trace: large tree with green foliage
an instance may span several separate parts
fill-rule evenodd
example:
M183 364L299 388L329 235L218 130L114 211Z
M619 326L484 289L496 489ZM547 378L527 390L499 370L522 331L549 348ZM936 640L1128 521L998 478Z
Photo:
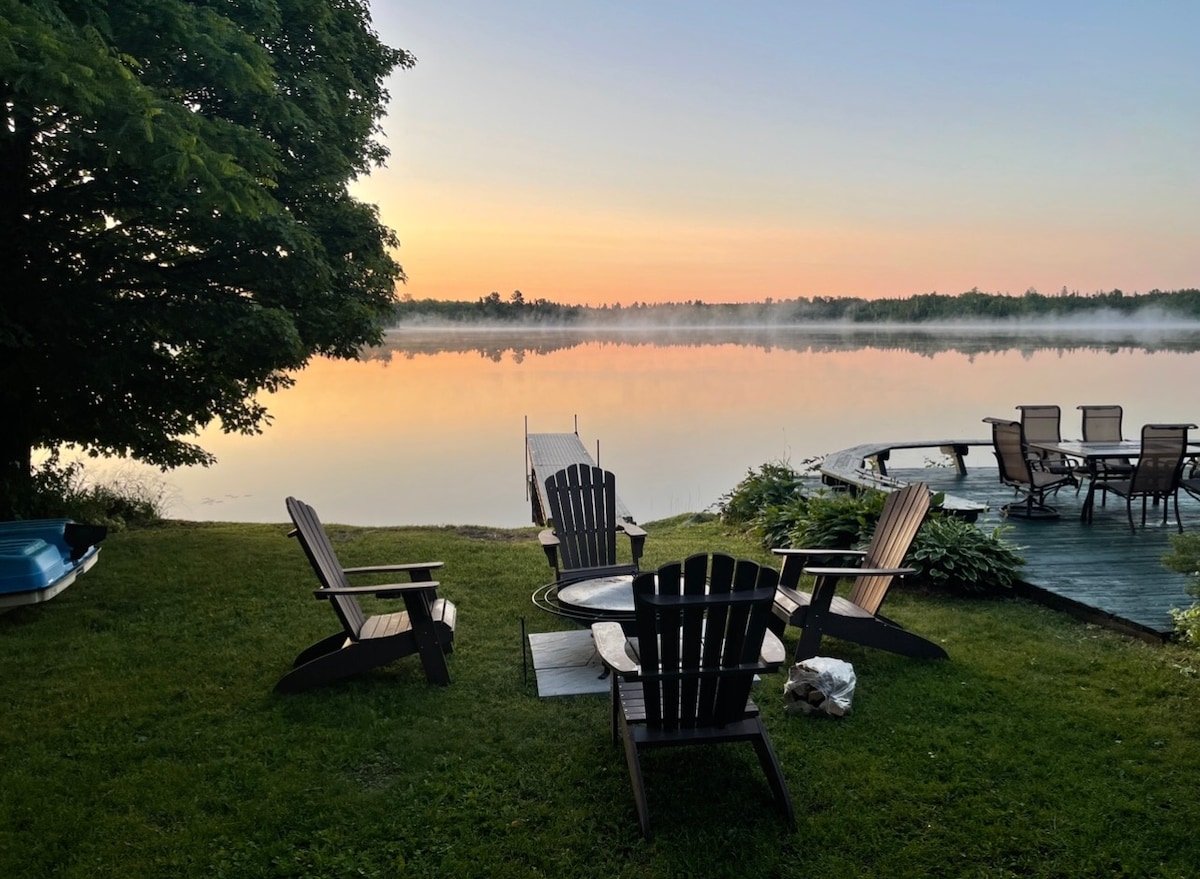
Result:
M92 454L130 457L164 467L210 463L213 456L195 443L195 431L217 419L226 431L259 432L268 417L259 393L280 389L315 353L349 358L380 338L402 271L388 253L396 242L373 208L350 197L348 183L386 158L377 137L387 97L384 76L414 62L409 53L384 46L372 29L367 0L0 0L0 273L0 515L19 513L34 450L73 442Z

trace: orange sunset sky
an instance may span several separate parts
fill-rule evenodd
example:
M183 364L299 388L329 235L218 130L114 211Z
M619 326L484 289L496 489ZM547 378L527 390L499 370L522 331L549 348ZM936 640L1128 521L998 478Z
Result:
M1200 4L1189 2L864 3L518 0L511 3L375 0L371 10L383 41L414 53L418 65L389 79L392 100L385 128L390 164L354 186L398 235L412 297L473 300L492 292L584 304L699 300L725 302L819 296L887 297L978 289L1001 293L1173 289L1200 286L1200 57L1192 45L1200 27Z

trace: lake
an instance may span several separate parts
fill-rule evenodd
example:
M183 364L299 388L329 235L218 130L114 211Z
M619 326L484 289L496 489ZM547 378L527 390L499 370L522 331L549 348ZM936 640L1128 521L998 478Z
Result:
M296 377L296 386L267 399L274 421L260 437L227 436L212 428L199 438L220 463L158 475L168 486L169 516L182 520L286 522L283 499L291 493L313 504L326 522L363 525L450 524L510 527L529 524L524 432L571 432L574 428L601 464L616 473L621 497L641 523L710 507L751 469L781 459L799 467L806 459L870 440L987 438L986 416L1015 416L1018 403L1056 403L1063 407L1063 435L1078 436L1077 404L1121 403L1125 408L1125 433L1134 438L1144 422L1200 420L1195 388L1200 329L1120 325L1046 329L1020 326L975 328L737 328L606 331L401 330L389 332L386 344L355 363L318 359ZM990 453L975 450L967 467L994 466Z

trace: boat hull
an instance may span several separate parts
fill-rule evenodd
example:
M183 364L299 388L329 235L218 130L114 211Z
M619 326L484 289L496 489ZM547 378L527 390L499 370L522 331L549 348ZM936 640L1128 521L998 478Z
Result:
M98 560L99 548L96 544L105 536L105 528L78 524L68 518L0 522L0 611L15 607L47 601L71 585L79 575L90 569Z

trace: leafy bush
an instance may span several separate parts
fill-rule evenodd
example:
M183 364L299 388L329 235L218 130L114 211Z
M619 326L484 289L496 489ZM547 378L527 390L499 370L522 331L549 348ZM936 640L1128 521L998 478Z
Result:
M1170 538L1172 551L1165 556L1162 561L1169 569L1192 576L1192 581L1187 590L1189 594L1200 598L1200 535L1192 534L1172 534ZM1176 637L1180 642L1193 646L1200 646L1200 603L1193 603L1191 607L1186 609L1172 608L1171 613L1174 620Z
M798 494L794 499L785 504L777 506L769 506L762 510L752 522L752 530L764 548L770 549L794 545L792 535L805 524L808 514L808 498Z
M791 546L801 547L848 549L869 539L879 518L886 496L883 492L873 491L857 494L842 491L834 492L822 491L808 497L806 518L791 533Z
M955 516L939 514L928 516L915 537L905 562L918 572L906 578L905 582L950 589L960 593L977 594L1010 588L1017 579L1021 567L1025 562L1014 545L1002 539L1007 527L1000 526L987 533L975 525Z
M870 541L887 497L882 491L851 492L822 489L805 493L802 475L783 463L769 463L750 473L718 503L722 522L750 527L766 548L794 547L842 549L861 547ZM916 536L905 563L918 571L905 582L968 594L978 594L1011 588L1024 562L1017 548L1003 538L1004 526L987 533L971 523L940 510L942 494L932 497L932 509Z
M721 520L727 524L736 525L750 525L768 508L785 506L797 498L802 484L802 475L785 462L769 462L762 465L756 473L752 468L731 492L721 497L716 504Z

